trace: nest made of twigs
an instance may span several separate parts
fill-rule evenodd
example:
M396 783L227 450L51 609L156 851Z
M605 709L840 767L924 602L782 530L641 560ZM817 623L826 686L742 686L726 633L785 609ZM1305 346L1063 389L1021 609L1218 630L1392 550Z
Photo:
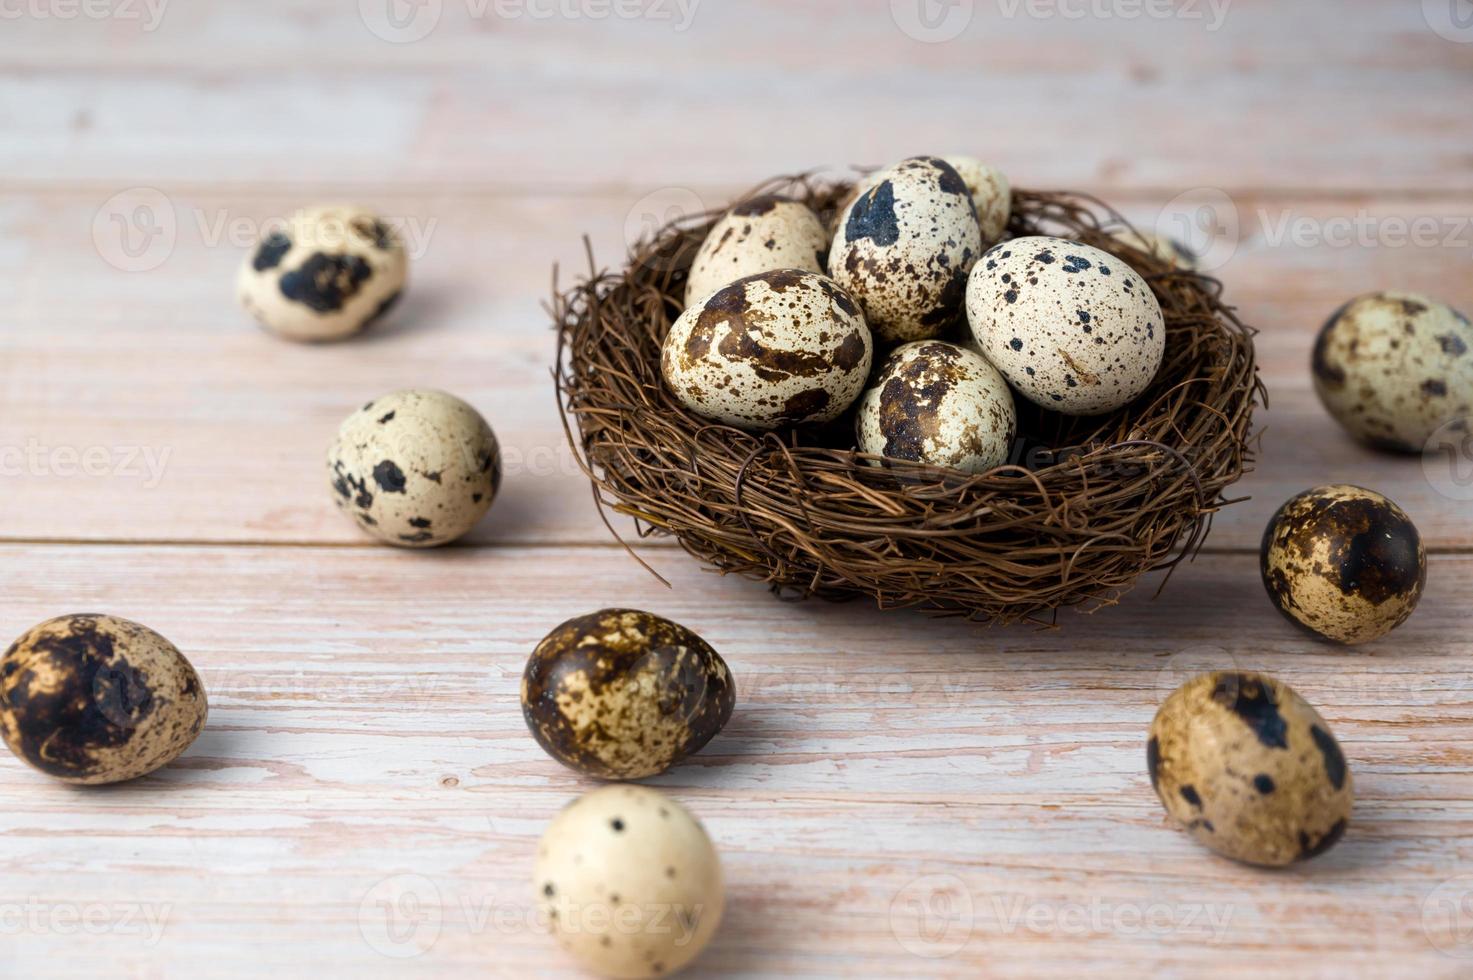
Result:
M1129 225L1100 201L1077 194L1014 191L1009 236L1047 234L1081 241L1113 253L1141 272L1160 302L1167 326L1165 358L1154 384L1131 405L1107 415L1076 419L1044 411L1017 397L1021 443L1010 464L980 476L887 459L881 467L856 452L850 417L826 428L755 434L701 419L678 402L661 381L660 354L663 338L684 307L686 272L710 227L725 211L675 221L634 246L622 272L599 272L589 254L590 277L564 292L555 283L551 310L559 333L556 383L565 429L601 507L632 517L639 535L669 534L714 570L764 581L783 597L871 598L883 607L914 607L990 621L1036 620L1062 606L1112 604L1147 571L1171 567L1200 548L1227 489L1252 463L1249 439L1253 404L1266 400L1255 367L1252 333L1221 300L1221 284L1117 241L1108 232ZM830 224L854 183L807 176L770 181L752 193L781 193L807 202Z

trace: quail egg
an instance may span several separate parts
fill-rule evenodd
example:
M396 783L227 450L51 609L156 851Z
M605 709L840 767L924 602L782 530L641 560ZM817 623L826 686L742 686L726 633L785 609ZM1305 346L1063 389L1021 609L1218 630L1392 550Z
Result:
M1146 754L1152 784L1169 815L1200 843L1225 856L1255 865L1281 866L1323 854L1341 840L1353 808L1352 779L1342 751L1324 719L1289 686L1263 674L1222 672L1198 676L1177 689L1162 705L1151 726Z
M755 274L783 269L797 269L820 274L824 272L823 260L830 240L817 215L805 204L775 195L766 195L740 203L713 226L689 269L686 298L688 305L737 280Z
M402 293L407 277L407 256L399 236L385 221L366 209L344 206L306 208L290 216L284 229L266 235L241 267L237 289L241 304L269 331L290 340L311 342L339 340L357 334L388 311Z
M976 353L940 340L911 342L896 349L885 362L872 385L861 398L856 421L858 445L861 452L975 473L984 473L1008 461L1016 429L1016 413L1011 391L995 368Z
M346 418L328 452L328 473L336 504L372 536L392 545L420 548L443 545L468 533L492 505L502 474L499 447L493 431L477 411L461 399L437 390L404 390L373 400Z
M522 713L537 742L555 759L580 773L607 780L632 780L657 775L698 751L725 726L734 709L734 684L725 662L703 639L685 627L651 613L625 609L609 609L568 620L543 638L526 665L521 688Z
M682 806L660 792L642 786L620 785L593 790L564 809L550 824L539 844L534 881L539 908L560 945L574 956L583 968L606 978L651 978L675 973L695 959L713 938L725 909L723 874L717 852L702 825Z
M1312 366L1316 391L1328 411L1352 436L1376 448L1407 453L1423 453L1439 429L1449 424L1466 433L1473 422L1473 330L1467 317L1437 300L1407 292L1383 292L1357 298L1338 311L1323 328L1314 347Z
M1122 244L1137 250L1184 271L1197 271L1199 259L1186 245L1174 238L1167 237L1151 231L1146 231L1129 228L1121 228L1111 233L1111 237Z
M75 614L52 619L33 628L16 640L0 659L0 732L11 751L27 764L66 783L93 785L119 782L145 775L173 762L192 744L207 722L207 700L201 681L191 664L169 641L149 628L121 618L95 614Z
M789 269L756 274L728 285L697 302L676 320L663 343L661 366L665 381L681 403L703 417L745 429L770 430L790 424L829 422L844 412L860 394L872 364L873 344L864 318L855 302L824 275Z
M981 351L1019 393L1040 406L1068 415L1095 415L1118 409L1138 397L1155 378L1163 360L1165 339L1164 319L1158 301L1139 274L1112 255L1079 242L1044 236L1013 239L990 249L972 271L967 292L967 312L973 337Z
M1011 213L1011 188L1008 179L1001 171L973 157L952 155L942 158L955 169L966 185L972 197L978 217L984 248L1000 240L1006 230Z
M1283 505L1268 524L1261 545L1261 574L1270 598L1283 615L1325 638L1350 645L1381 638L1407 620L1420 600L1426 577L1425 551L1419 532L1402 509L1381 494L1355 486L1331 485L1304 491Z
M892 343L937 337L961 315L968 274L982 250L981 232L972 196L964 180L950 164L938 158L917 157L905 161L875 177L873 185L853 200L841 215L829 253L828 272L840 286L857 299L878 342Z

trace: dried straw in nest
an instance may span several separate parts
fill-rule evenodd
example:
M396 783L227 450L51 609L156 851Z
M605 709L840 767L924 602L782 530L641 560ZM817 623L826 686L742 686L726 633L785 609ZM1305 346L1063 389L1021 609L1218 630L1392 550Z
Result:
M590 251L590 278L555 294L551 307L559 334L556 380L565 429L600 505L634 518L639 535L669 534L714 570L765 581L782 597L871 598L883 607L914 607L995 622L1048 621L1060 606L1113 604L1144 572L1171 567L1201 547L1215 510L1231 502L1222 494L1252 463L1249 437L1253 404L1266 399L1255 368L1252 334L1221 301L1221 285L1118 242L1106 230L1129 227L1119 215L1095 199L1064 193L1014 191L1010 236L1049 234L1078 240L1120 256L1144 275L1162 305L1167 329L1165 360L1154 385L1131 405L1110 415L1074 419L1043 411L1018 397L1020 441L1011 464L981 476L858 455L849 419L822 430L753 434L698 418L676 401L661 382L660 343L682 309L686 270L719 212L673 222L634 247L622 273L598 272ZM804 177L778 179L752 191L805 199L831 224L853 183Z

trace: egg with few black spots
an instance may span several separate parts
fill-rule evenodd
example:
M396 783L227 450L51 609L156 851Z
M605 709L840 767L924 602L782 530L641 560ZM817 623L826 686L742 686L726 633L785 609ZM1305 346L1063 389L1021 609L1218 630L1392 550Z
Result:
M979 349L1019 393L1040 406L1067 415L1093 415L1112 411L1130 403L1150 386L1160 369L1165 349L1164 318L1158 301L1138 272L1110 254L1078 242L1045 236L1012 239L990 249L974 267L967 289L967 312L972 335Z
M386 313L400 297L407 280L407 255L399 235L386 221L367 209L347 205L306 208L291 215L283 228L267 233L243 263L236 289L242 306L267 330L286 339L308 342L334 341L355 335Z
M530 731L548 754L573 770L601 779L632 780L660 774L706 745L729 721L735 705L734 685L728 667L716 651L693 631L662 617L638 610L608 609L563 622L540 642L526 665L521 686L522 711Z
M787 269L755 274L730 284L696 302L674 322L662 345L661 372L670 390L688 409L706 418L745 429L760 430L831 421L847 410L860 394L872 364L873 344L867 324L855 301L827 277L801 270Z
M878 343L889 344L938 337L961 317L968 274L982 251L981 229L969 188L953 166L940 158L917 156L869 178L870 186L846 206L838 221L828 260L829 275L858 301Z
M783 269L795 269L822 274L829 238L819 218L808 205L777 195L764 195L740 203L714 224L693 261L688 273L686 301L689 305L728 284L751 275Z
M981 474L1007 462L1012 449L1017 423L1013 395L1001 375L980 355L944 341L930 340L904 345L893 351L862 398L856 415L857 442L860 452Z
M1398 505L1379 493L1351 485L1329 485L1305 491L1286 502L1270 520L1261 543L1261 574L1273 604L1290 620L1329 640L1356 645L1378 639L1404 623L1419 603L1426 581L1426 555L1421 536L1409 517Z
M1325 720L1290 687L1264 674L1222 671L1193 678L1168 697L1154 717L1147 745L1147 762L1152 785L1171 818L1199 842L1224 856L1255 865L1282 866L1323 854L1342 838L1353 808L1352 778L1343 753Z
M1356 298L1338 311L1322 328L1312 354L1312 372L1318 397L1332 416L1355 438L1372 447L1395 452L1423 453L1444 426L1467 435L1473 422L1473 329L1467 316L1432 298L1408 292L1382 292Z
M712 940L724 912L724 882L719 856L704 828L690 812L664 794L644 786L609 786L586 794L559 813L541 838L533 876L538 907L559 944L576 958L583 968L603 977L648 978L670 975L690 964Z
M471 405L445 392L423 389L399 391L368 403L345 419L327 454L328 476L335 504L369 534L391 545L415 548L434 547L458 539L470 531L490 507L500 486L501 468L499 445L492 429Z
M0 659L0 735L17 758L60 781L84 785L115 783L143 776L173 762L192 744L207 722L207 697L197 672L178 649L155 631L129 620L98 614L75 614L44 621L17 639Z

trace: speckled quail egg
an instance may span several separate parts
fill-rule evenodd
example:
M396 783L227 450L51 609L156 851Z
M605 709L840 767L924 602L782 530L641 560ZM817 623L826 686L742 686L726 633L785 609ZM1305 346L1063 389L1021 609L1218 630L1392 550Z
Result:
M1151 725L1146 757L1152 784L1170 816L1199 842L1224 856L1255 865L1281 866L1323 854L1341 840L1353 808L1352 779L1342 751L1324 719L1292 689L1273 678L1255 673L1220 672L1198 676L1177 689L1162 705Z
M796 269L816 273L824 273L823 261L830 240L818 216L805 204L775 195L765 195L740 203L712 227L690 267L686 295L687 306L736 280L755 274L783 269Z
M651 613L625 609L609 609L568 620L545 636L526 664L521 687L522 713L535 739L554 759L579 772L602 779L631 780L657 775L698 751L724 727L734 709L734 686L726 663L703 639L685 627Z
M492 429L473 407L448 393L434 390L404 390L373 400L346 418L328 452L329 477L337 505L370 534L389 544L407 547L432 547L448 543L468 533L492 505L502 474L499 446Z
M967 289L967 311L973 338L986 357L1022 395L1041 406L1068 415L1094 415L1118 409L1138 397L1155 379L1164 355L1164 320L1158 301L1143 279L1129 266L1106 252L1074 241L1044 236L1014 239L990 249L974 268Z
M772 430L789 424L828 422L842 414L860 394L872 364L873 341L857 304L827 277L799 270L776 270L741 279L698 301L676 320L663 343L661 367L665 381L682 404L706 418L747 429Z
M1402 509L1381 494L1355 486L1333 485L1307 490L1286 502L1268 523L1261 544L1261 574L1270 598L1283 615L1325 638L1350 645L1378 639L1407 621L1420 599L1427 577L1425 551L1419 532Z
M828 257L829 275L858 301L878 342L891 343L933 338L945 331L961 315L968 274L983 248L976 210L966 183L951 165L936 157L911 158L876 176L871 187L850 203L841 215Z
M23 635L0 658L0 733L15 756L39 770L68 783L92 785L124 781L148 774L176 760L194 741L206 723L207 699L198 674L176 647L152 629L121 618L95 614L76 614L45 621Z
M1312 363L1316 392L1331 415L1356 438L1378 449L1421 454L1441 427L1450 424L1466 432L1473 416L1473 328L1465 315L1434 299L1412 293L1385 292L1360 297L1339 310L1322 329L1314 348Z
M682 806L658 791L641 786L621 785L593 790L564 809L553 821L540 841L534 879L539 906L558 942L588 970L604 977L649 978L674 974L694 960L713 938L725 908L723 875L717 852L702 825Z
M344 206L306 208L290 216L284 229L268 233L246 259L239 274L237 288L240 303L269 331L287 339L308 342L340 340L358 333L389 310L401 294L407 279L407 256L399 236L382 218L363 208Z
M897 348L884 363L873 384L861 398L856 418L858 446L862 452L976 473L986 472L1007 462L1016 432L1016 413L1011 391L995 368L976 353L942 341L918 341Z
M1185 271L1197 271L1199 259L1186 245L1176 239L1164 236L1154 232L1129 228L1121 228L1111 233L1111 237L1125 245L1143 252L1163 262Z
M1011 187L1007 177L999 170L971 156L950 155L942 158L955 169L966 185L972 197L979 221L984 248L997 242L1005 232L1011 213Z

